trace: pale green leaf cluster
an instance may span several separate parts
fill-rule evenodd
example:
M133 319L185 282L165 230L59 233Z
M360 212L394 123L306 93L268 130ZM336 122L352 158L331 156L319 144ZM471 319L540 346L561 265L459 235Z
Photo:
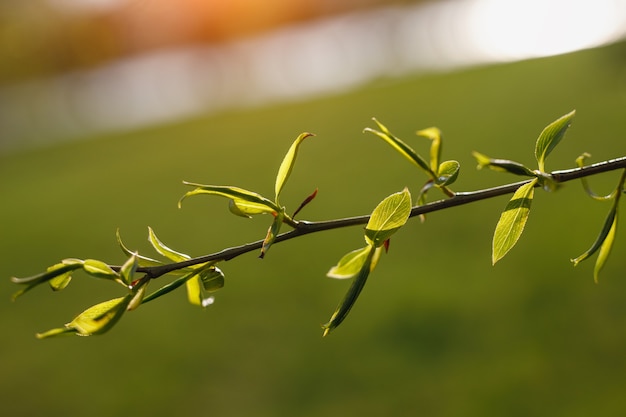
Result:
M442 134L439 128L433 127L416 131L417 135L431 140L431 143L428 162L406 143L391 133L387 127L374 118L379 130L368 128L364 131L372 133L382 139L408 160L426 173L428 179L421 189L417 199L418 206L426 203L426 195L429 189L434 187L438 188L450 198L455 194L447 187L455 182L458 176L460 165L457 161L453 160L440 162L442 153Z
M546 126L540 134L535 144L535 155L538 166L538 170L533 170L518 162L505 159L495 159L478 152L472 152L477 161L479 169L485 168L533 178L519 187L503 211L496 226L492 243L492 263L494 264L505 256L517 243L526 225L534 195L534 188L539 185L548 191L556 191L557 185L549 173L545 173L545 161L547 157L563 138L576 111L572 111Z
M365 285L370 273L374 270L383 248L387 247L390 237L402 227L409 219L412 206L410 193L406 187L403 191L390 195L378 204L370 216L365 232L366 246L350 252L342 257L336 266L332 267L327 274L328 277L340 279L353 279L352 283L343 300L338 306L327 323L322 326L324 337L342 323L349 313Z
M293 226L297 224L293 218L295 214L315 197L317 190L306 199L291 216L287 214L286 208L280 204L279 198L287 181L293 170L300 145L305 139L315 135L306 132L301 134L295 139L282 160L277 173L274 187L275 195L274 200L269 199L258 193L237 187L229 186L207 185L183 181L184 184L196 187L195 189L186 193L179 201L179 208L182 204L182 201L188 197L203 194L221 196L229 199L229 210L235 215L248 218L260 214L272 214L274 218L268 230L259 256L263 258L280 232L283 223L287 223Z
M181 268L173 272L182 276L158 289L149 295L145 295L150 281L148 275L136 280L137 270L142 267L156 267L165 265L165 262L146 257L130 250L124 245L118 231L117 237L120 248L128 258L120 267L113 268L104 262L93 259L67 259L48 268L46 272L32 277L22 278L11 278L14 283L25 285L25 288L15 294L14 298L47 281L55 292L68 286L74 272L80 270L95 278L107 279L119 283L127 289L126 296L99 303L89 308L63 327L50 330L36 335L41 338L64 334L74 334L85 336L101 334L111 329L125 312L133 310L145 303L161 296L185 284L187 289L187 298L191 304L205 307L213 303L213 293L224 286L224 273L212 263L207 263ZM158 238L153 230L149 227L148 240L158 254L173 262L184 262L192 257L168 247Z

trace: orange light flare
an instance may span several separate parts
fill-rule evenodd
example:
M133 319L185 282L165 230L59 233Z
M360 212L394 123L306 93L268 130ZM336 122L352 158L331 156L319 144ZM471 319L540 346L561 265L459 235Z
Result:
M308 1L280 0L180 0L176 1L166 0L116 0L120 6L113 13L116 24L134 50L189 43L213 42L253 35L281 25L311 16L311 12Z

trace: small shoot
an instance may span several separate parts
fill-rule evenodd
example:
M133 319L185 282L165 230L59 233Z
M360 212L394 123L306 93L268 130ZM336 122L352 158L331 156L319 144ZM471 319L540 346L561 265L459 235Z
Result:
M487 168L497 171L508 172L517 175L534 178L519 187L505 208L496 226L493 238L492 249L492 264L496 263L509 252L518 241L525 227L534 195L534 186L540 186L547 191L553 191L557 189L557 184L549 173L545 173L545 160L562 139L570 125L576 111L572 111L553 122L543 129L536 142L535 149L535 155L538 165L538 170L532 170L521 163L504 159L494 159L478 152L472 152L478 163L478 169Z
M278 171L275 183L275 203L279 206L279 197L287 180L292 172L299 147L304 140L308 137L315 136L311 133L306 132L299 135L292 144L282 161Z
M342 323L352 308L365 285L367 279L376 266L383 248L388 250L389 244L389 238L407 222L411 212L411 195L406 187L402 192L392 194L379 203L372 213L365 230L365 238L367 245L362 248L352 251L342 257L336 266L332 267L326 275L332 278L343 279L354 279L347 293L332 315L329 321L323 325L323 336L327 336L330 332Z
M454 193L447 187L455 182L458 176L460 165L458 162L453 160L440 163L442 151L442 134L439 128L433 127L417 131L416 134L431 140L430 155L429 163L414 151L411 147L391 133L387 127L374 118L373 119L378 126L380 130L367 128L363 131L372 133L381 138L412 163L423 170L429 178L422 187L417 198L417 204L422 205L426 203L427 192L434 187L439 188L447 197L453 197ZM420 215L421 220L425 221L425 215Z
M617 187L611 194L605 197L599 197L592 193L590 194L593 198L601 201L612 200L612 205L606 217L601 230L591 247L579 256L571 260L575 267L581 262L587 259L598 251L598 256L596 260L593 273L594 280L597 284L599 280L599 274L605 265L613 246L616 235L618 219L618 211L620 198L624 191L624 186L626 179L626 170L624 170L621 176ZM587 184L583 185L589 193Z
M293 227L297 227L297 222L293 220L294 215L315 197L317 190L302 203L292 217L288 215L285 208L280 204L279 199L284 187L292 172L300 145L305 139L315 135L311 133L306 132L299 135L290 146L279 167L274 185L275 197L273 201L255 192L236 187L198 184L184 181L184 185L195 186L194 190L187 192L179 201L179 209L182 205L182 201L188 197L203 194L221 196L229 199L229 210L235 215L248 218L260 214L271 214L275 217L268 231L259 257L263 258L278 235L283 223L287 223Z

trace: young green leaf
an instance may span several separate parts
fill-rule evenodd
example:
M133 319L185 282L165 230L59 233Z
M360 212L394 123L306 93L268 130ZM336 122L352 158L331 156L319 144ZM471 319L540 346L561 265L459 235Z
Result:
M70 271L51 279L48 283L53 291L60 291L66 288L69 284L72 278L73 273Z
M438 167L436 184L439 186L446 186L450 185L455 182L458 177L459 172L460 168L460 164L454 160L445 161Z
M617 222L617 205L615 201L614 201L610 211L604 221L603 226L598 236L590 248L582 254L576 258L572 259L571 262L576 266L581 262L585 260L591 256L602 247L604 243L609 237L612 233L614 235Z
M372 269L372 261L376 253L382 249L369 245L366 247L368 251L364 260L349 289L341 303L338 306L328 322L322 326L323 330L323 336L327 336L330 332L342 323L349 313L355 303L363 288Z
M92 259L88 259L83 262L82 266L84 271L88 274L97 278L112 279L116 279L119 277L117 272L114 271L109 265L104 262L98 260Z
M292 144L280 165L276 179L275 186L275 192L276 202L278 205L278 198L284 186L292 171L299 147L303 140L308 137L314 136L314 134L305 132L299 135Z
M82 268L82 261L79 263L70 263L62 262L49 267L45 272L29 277L22 278L12 277L11 281L16 284L26 285L25 287L12 295L12 299L15 300L20 296L41 284L58 278L58 280L51 284L52 288L56 290L61 289L62 285L67 285L69 282L68 276L70 276L73 271Z
M440 129L435 127L431 127L426 129L420 130L415 133L418 135L430 139L432 142L430 150L430 168L433 172L437 172L439 168L439 162L441 157L442 149L442 135Z
M112 328L119 320L125 311L134 294L128 294L124 297L117 298L94 305L80 314L63 328L54 329L36 335L40 339L58 335L70 332L82 336L87 336L101 334L106 332Z
M234 214L241 217L251 218L254 215L272 213L276 210L265 205L252 202L241 199L230 199L229 202L229 210Z
M249 191L238 187L226 186L219 186L198 184L184 181L184 185L196 186L194 190L188 192L181 197L178 204L179 208L182 206L182 201L188 197L203 194L225 197L232 200L243 201L259 206L267 207L266 208L268 212L275 212L281 210L275 203L259 194L255 192Z
M190 256L176 251L168 247L161 242L157 237L152 228L149 227L149 241L157 252L163 256L175 262L179 262L184 261L190 259Z
M368 244L367 246L350 252L342 257L339 261L337 265L332 267L326 275L331 278L342 279L352 278L359 273L366 261L367 262L371 249L371 245Z
M116 237L118 244L125 255L130 257L134 255L137 259L139 265L144 266L156 266L163 265L163 262L156 260L140 255L136 252L132 251L126 247L122 241L119 229L116 229Z
M134 252L122 266L120 269L120 277L122 281L125 285L130 286L133 280L133 277L138 266L138 261L137 254Z
M189 279L186 283L188 300L191 304L205 307L213 303L213 298L210 294L224 287L224 275L220 269L211 265L204 267L195 275Z
M269 228L266 236L263 242L261 252L259 258L263 258L271 246L274 242L279 233L281 227L285 216L283 211L279 211L274 218L273 222Z
M127 311L132 311L139 307L143 302L144 297L148 287L147 283L143 283L145 284L138 286L140 287L133 288L133 296L130 301L127 307Z
M495 171L506 172L522 176L535 177L537 174L522 164L514 161L502 159L494 159L475 151L472 154L478 163L477 169L488 168Z
M189 272L173 281L165 285L147 296L144 297L141 303L144 304L155 299L160 297L178 288L189 281L193 277L197 275L197 270L192 270L194 271Z
M535 152L535 156L538 163L539 171L544 172L545 170L545 159L558 144L564 136L568 128L570 127L572 119L575 114L575 110L561 117L547 126L541 133L536 143Z
M614 217L613 222L609 231L601 246L594 268L594 281L597 283L599 279L599 273L603 268L610 253L614 243L617 227L617 221L618 217L616 212Z
M492 258L492 263L494 264L503 257L517 242L523 231L528 218L530 209L534 194L534 188L538 180L535 179L519 187L507 205L500 218L497 224L493 239Z
M381 123L377 119L373 118L374 122L377 124L381 131L379 131L369 128L364 129L364 131L372 133L384 140L412 163L424 170L432 179L436 178L435 172L430 168L429 164L408 145L404 142L390 133L390 131Z
M376 247L382 246L387 239L406 223L410 215L411 209L411 195L406 187L403 191L392 194L379 203L372 213L365 230L366 240Z

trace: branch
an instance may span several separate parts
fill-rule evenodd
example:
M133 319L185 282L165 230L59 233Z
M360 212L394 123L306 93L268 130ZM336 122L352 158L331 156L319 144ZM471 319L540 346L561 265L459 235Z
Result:
M514 193L521 186L533 180L526 180L500 186L469 192L458 192L448 199L436 201L422 205L413 206L409 217L413 217L495 197ZM148 278L153 279L180 269L209 262L227 261L249 252L262 249L264 239L246 244L229 248L210 254L179 262L159 266L139 267L136 272L145 273ZM371 219L369 215L358 216L324 221L309 222L305 221L297 221L293 230L276 236L275 243L285 241L308 234L358 225L365 225ZM626 156L572 169L554 171L548 174L554 183L558 184L619 169L626 169ZM111 268L119 272L121 267L117 266Z

